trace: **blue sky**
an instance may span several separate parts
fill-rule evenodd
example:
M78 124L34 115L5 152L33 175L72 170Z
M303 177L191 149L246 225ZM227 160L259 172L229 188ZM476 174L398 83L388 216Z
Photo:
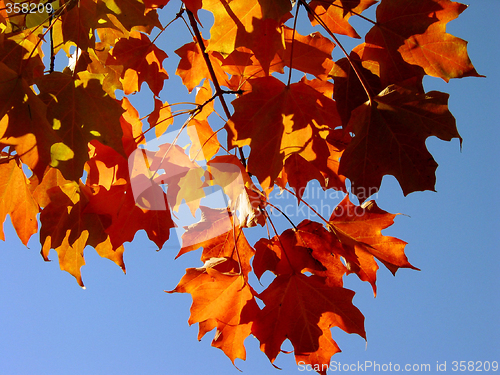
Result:
M438 79L425 79L426 90L438 90L450 93L450 109L456 118L459 131L464 140L461 151L457 140L447 143L431 137L426 143L438 163L436 192L420 192L404 197L394 178L385 176L377 202L381 208L393 213L402 213L385 233L407 241L406 253L411 263L422 271L400 270L395 278L384 268L378 272L378 296L374 298L369 284L360 282L353 275L345 278L345 286L356 291L353 303L364 313L368 341L334 329L333 336L343 351L332 358L337 364L355 364L366 361L381 364L431 364L433 369L446 361L448 372L453 368L452 361L500 361L500 326L498 317L500 292L499 271L500 267L499 202L499 122L500 114L498 53L500 0L476 0L459 18L448 25L448 32L469 41L469 54L477 70L488 78L467 78L446 83ZM206 335L200 344L197 340L197 325L187 325L191 297L186 294L171 295L163 292L174 288L186 268L199 266L199 252L189 253L174 261L179 246L173 241L158 252L142 231L137 234L134 242L126 245L125 260L127 276L111 261L100 258L91 247L85 251L86 264L81 271L87 290L81 289L71 275L59 270L56 252L51 252L52 263L45 263L40 256L38 235L33 236L27 248L19 241L8 218L4 224L7 241L0 244L0 374L236 374L240 373L221 351L210 346L213 332ZM236 360L236 365L247 374L300 374L292 354L280 354L275 364L285 371L275 370L258 347L258 341L251 336L247 341L247 361ZM173 50L190 40L180 22L161 37L160 42L170 57L166 67L171 77L162 93L162 99L172 102L185 100L179 78L174 76L177 60ZM149 105L135 100L142 114L148 113ZM259 237L248 231L249 242L254 243ZM177 9L171 4L168 8L174 15Z

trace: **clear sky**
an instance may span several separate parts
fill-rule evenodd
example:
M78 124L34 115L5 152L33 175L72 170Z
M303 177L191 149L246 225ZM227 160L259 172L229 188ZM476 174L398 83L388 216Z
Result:
M446 362L448 372L452 372L453 361L500 361L500 326L498 317L500 292L499 177L499 72L500 0L475 0L459 18L448 25L448 32L469 41L469 54L478 72L488 78L467 78L446 83L438 79L425 79L426 90L438 90L450 93L450 110L456 116L458 129L464 140L461 151L457 140L448 143L432 138L426 142L438 164L436 192L420 192L404 197L394 178L385 178L377 202L381 208L393 213L402 213L391 228L384 232L407 241L406 253L411 263L422 271L401 269L394 278L384 267L378 273L378 296L374 298L369 284L359 282L354 275L345 278L345 286L356 291L354 303L366 317L367 344L359 337L333 329L333 336L343 351L332 358L333 364L355 364L369 361L382 365L431 364L434 373L436 365ZM173 289L188 267L199 267L199 250L173 261L179 247L175 240L159 252L142 231L137 234L134 243L126 244L125 259L127 276L112 262L99 257L93 249L87 247L82 274L87 290L81 289L71 275L59 270L56 252L51 252L52 263L45 263L39 254L39 235L33 236L27 248L21 244L7 218L5 225L7 242L0 242L0 374L239 374L237 370L220 350L209 346L214 332L206 335L200 344L197 340L197 325L189 327L187 323L192 298L187 294L167 294L162 291ZM247 374L300 374L292 354L280 354L276 362L283 372L273 368L253 337L247 339L247 361L236 360L236 365ZM162 93L162 100L183 101L185 89L178 86L180 79L173 74L178 60L172 51L191 39L180 22L158 39L170 56L166 67L171 77ZM136 102L142 115L149 113L147 105ZM246 232L252 245L258 238L251 230ZM175 14L174 4L169 4L170 14ZM263 237L266 232L256 230Z

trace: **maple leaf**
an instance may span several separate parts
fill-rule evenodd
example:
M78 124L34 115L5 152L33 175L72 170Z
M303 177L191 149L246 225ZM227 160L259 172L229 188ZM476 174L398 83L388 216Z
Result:
M295 233L291 230L287 230L279 236L276 236L271 239L260 239L255 245L256 255L253 264L256 275L260 278L263 273L268 270L279 276L301 272L311 271L312 272L325 270L324 266L316 259L312 255L312 251L310 248L298 245L295 237Z
M149 210L141 209L135 202L133 193L129 185L126 185L114 185L109 190L101 189L89 197L89 204L85 207L85 212L103 215L111 218L111 222L105 231L109 236L113 248L117 248L126 242L130 242L134 239L136 232L142 229L145 230L149 238L161 249L170 236L170 229L175 227L169 210ZM157 186L154 192L153 197L164 192ZM165 205L168 207L167 197L164 195Z
M77 3L68 2L68 6L62 7L60 17L62 38L65 42L70 41L76 44L77 47L84 51L95 48L95 40L94 31L96 28L105 26L109 21L105 14L102 13L98 8L98 4L93 0L82 0Z
M123 86L120 78L122 74L123 68L122 66L114 65L106 65L106 62L110 56L111 46L110 44L102 42L97 42L95 49L89 49L88 56L90 60L86 65L86 70L93 74L99 74L103 75L102 89L113 98L115 98L115 91L118 89L123 90ZM78 71L76 66L74 71Z
M377 9L377 23L368 33L363 44L352 50L361 57L364 66L375 74L380 76L384 85L401 82L412 77L422 77L424 73L443 78L446 82L451 78L458 78L468 76L480 76L475 70L471 63L466 51L466 43L460 39L445 33L446 23L456 18L467 7L462 4L446 0L424 0L417 3L410 0L402 1L383 1Z
M298 202L301 199L304 193L308 182L315 179L321 184L324 185L324 178L318 169L313 166L298 154L292 154L286 159L281 176L281 181L276 183L281 187L285 187L287 183L294 189Z
M215 20L210 32L211 36L207 50L219 52L223 54L229 54L237 47L242 46L251 47L255 42L253 39L255 28L254 20L271 19L279 21L291 10L291 5L289 0L238 0L234 1L220 0L203 0L203 8L213 13Z
M370 95L377 95L383 88L379 77L364 67L359 60L359 56L354 53L350 54L351 63L347 58L344 58L337 61L329 74L334 80L334 97L336 101L338 111L344 126L348 124L352 111L364 103L369 100L368 96L357 75L351 65L353 63L362 75L365 85L370 91Z
M155 98L154 102L155 104L154 110L151 112L148 118L148 123L150 124L150 128L154 127L156 137L160 137L161 135L165 133L169 126L173 124L173 119L172 112L170 106L167 102L163 102Z
M47 206L50 202L49 192L52 188L65 185L71 183L71 181L64 178L58 168L49 167L43 177L40 181L37 175L30 176L30 182L29 186L33 197L40 207L43 208Z
M265 206L265 200L253 183L250 176L238 158L232 155L220 155L207 162L207 174L204 179L212 186L216 185L220 186L229 199L228 208L232 215L238 219L238 224L242 227L251 227L258 224L265 225L265 217L261 209Z
M144 142L144 135L142 132L142 123L139 117L139 113L132 105L128 99L125 96L122 100L122 107L124 111L120 119L120 125L123 133L122 140L123 147L127 156L129 156L136 150L138 145Z
M449 141L453 138L461 139L457 131L454 118L448 109L447 103L448 95L435 91L423 94L392 85L375 97L372 103L368 102L353 111L349 125L355 136L344 152L341 159L339 173L350 179L352 183L352 190L362 202L378 190L384 175L389 174L396 177L405 196L414 191L434 190L436 163L426 148L425 141L429 136L435 136L443 140Z
M195 161L190 160L184 149L175 144L165 143L159 147L159 150L153 153L142 149L138 149L134 156L129 158L129 164L131 171L131 177L132 185L141 193L151 194L150 197L144 197L146 200L146 205L141 207L148 209L153 209L157 202L159 208L154 208L164 210L168 205L166 207L160 185L168 185L168 201L172 203L172 208L177 212L183 199L189 207L193 215L198 208L201 200L205 195L203 188L206 186L203 181L204 171Z
M158 16L155 10L146 11L146 7L143 1L139 0L97 0L98 8L101 13L114 15L119 22L126 30L130 31L138 26L145 26L150 27L155 26L161 29L161 25L158 19Z
M234 362L236 358L246 359L246 352L243 342L251 334L253 320L260 309L255 300L253 291L242 275L224 274L213 268L189 268L175 289L167 293L190 293L193 299L189 324L200 323L200 332L199 339L210 330L217 327L217 331L212 345L219 348Z
M296 272L309 272L315 275L325 278L325 283L330 286L343 286L342 276L348 271L339 259L342 258L355 261L355 257L343 248L341 243L334 234L328 231L321 224L304 219L294 230L288 229L279 236L275 236L271 240L261 239L255 245L256 254L253 262L254 272L259 279L265 271L270 271L277 275L289 274Z
M144 229L151 240L160 248L168 240L170 229L174 227L170 212L167 197L158 184L150 183L147 189L141 191L137 194L132 189L134 178L140 177L140 164L135 163L131 168L130 164L133 158L127 161L122 155L112 148L95 143L91 144L90 159L87 164L88 168L87 184L93 192L88 197L88 203L85 207L85 212L106 216L111 220L105 230L114 249L128 241L132 241L137 231Z
M233 75L229 82L230 89L247 91L251 90L251 85L246 82L250 78L255 78L267 76L264 68L255 56L255 55L251 49L244 47L239 47L222 59L222 69L228 73ZM283 73L284 61L276 54L272 62L269 63L269 69L268 73L276 72Z
M253 30L251 36L242 45L250 49L262 68L265 75L269 75L269 72L276 69L271 67L272 64L276 64L275 59L277 53L281 53L285 47L281 27L281 23L274 19L269 18L267 19L253 19Z
M204 159L207 161L211 160L219 150L220 146L216 133L211 128L207 120L201 120L194 119L190 121L187 132L192 142L189 152L190 158L199 160Z
M0 96L1 100L0 111L1 124L0 129L0 144L14 146L16 152L20 157L21 161L29 167L40 179L49 164L56 162L58 155L51 155L51 146L58 143L60 139L56 134L47 120L45 105L27 84L27 82L1 62L0 69L2 80L0 88Z
M4 33L0 39L0 61L6 66L20 75L25 80L28 85L32 85L35 78L43 75L44 65L42 59L44 55L38 37L31 30L24 30L15 33L8 38L3 37ZM2 78L6 76L2 72Z
M306 36L301 35L292 29L284 26L283 31L286 48L282 53L282 58L286 66L292 67L306 73L312 74L321 79L326 80L328 74L333 67L333 63L331 55L335 45L327 38L316 32Z
M105 146L96 141L89 142L89 160L84 167L87 173L86 185L92 187L99 187L101 186L108 190L114 185L123 185L127 183L129 177L127 160L120 154L111 147Z
M325 283L330 286L343 286L342 276L347 273L347 269L341 261L341 257L345 259L351 259L351 255L346 253L341 244L332 233L326 230L324 226L319 223L305 220L297 226L296 232L289 234L295 246L302 247L309 249L313 258L321 263L324 269L308 269L308 271L313 273L318 276L325 277L326 279Z
M331 188L345 192L347 192L345 184L345 177L339 174L339 160L342 154L340 149L327 143L330 154L326 160L315 160L308 162L298 154L293 154L286 159L281 177L276 180L276 184L282 188L285 188L287 183L294 189L299 204L308 182L314 179L318 181L325 190Z
M333 33L345 35L355 38L361 38L348 21L353 12L359 14L376 3L376 0L331 0L327 1L321 0L314 0L309 3L309 6L313 11ZM308 14L313 26L319 25L317 21L312 14Z
M78 185L75 181L70 183L54 187L48 192L51 201L42 212L40 218L42 225L40 232L40 241L42 245L42 255L47 262L50 248L57 250L60 268L68 272L75 277L79 285L84 287L80 269L85 264L84 257L84 248L88 245L95 247L101 256L107 257L116 263L124 270L123 256L123 247L119 246L112 246L105 231L109 224L109 220L106 216L87 212L86 207L90 193L84 185Z
M395 215L380 209L374 201L367 201L360 206L355 206L349 199L348 195L335 208L330 218L330 223L333 227L333 231L349 252L353 250L357 259L348 254L345 258L351 272L356 272L361 280L369 281L376 293L375 279L378 267L374 259L375 258L382 262L394 275L399 268L409 268L419 270L409 263L404 252L406 242L396 238L382 235L381 231L393 224Z
M246 279L251 270L250 261L255 252L253 248L248 243L241 227L235 223L233 223L233 219L226 209L212 209L204 206L200 207L202 214L199 222L188 227L186 232L182 235L182 246L176 258L188 252L203 247L203 252L200 260L205 262L212 258L225 258L232 259L233 263L227 266L235 265L235 273L242 272Z
M344 288L327 286L322 278L314 275L309 277L302 274L293 273L278 276L258 297L265 303L265 307L258 315L252 327L252 332L261 343L261 349L273 363L281 350L281 346L285 339L289 339L293 346L297 362L304 359L306 364L319 364L327 366L332 355L340 350L332 339L329 329L336 326L348 333L356 333L365 339L364 318L360 311L352 303L354 292Z
M60 136L62 141L50 146L53 161L51 165L60 169L65 178L76 180L82 175L84 163L88 160L88 142L94 139L113 148L119 152L124 153L121 138L122 132L120 124L120 118L123 112L120 102L108 96L102 89L102 82L87 73L77 73L76 79L66 74L54 72L37 80L37 85L41 91L39 97L47 104L47 118L52 124L53 132Z
M164 81L169 76L163 67L163 59L167 58L167 54L154 45L145 34L133 31L130 35L128 39L123 38L118 41L108 57L105 65L118 65L123 66L122 78L122 82L125 94L129 94L139 90L143 82L147 83L153 93L158 96L163 87Z
M226 125L230 129L233 136L228 139L230 147L250 145L251 151L248 162L249 172L257 176L261 185L265 188L271 186L280 172L287 157L294 153L299 153L306 161L319 160L327 161L329 153L328 147L324 139L330 130L335 128L340 121L336 114L335 102L314 89L304 81L297 82L288 87L280 81L272 77L265 77L251 80L252 91L233 101L235 112Z
M6 153L1 153L0 160L0 239L5 240L5 236L3 230L3 224L8 213L10 215L13 226L24 245L27 245L29 239L38 229L37 216L39 209L37 202L33 198L29 186L29 182L24 173L16 158L10 158Z
M184 84L190 93L204 78L212 79L201 50L196 40L183 46L174 52L181 57L176 73L176 74L180 76ZM218 81L222 85L226 85L227 77L226 73L221 68L221 63L217 56L217 52L207 52Z

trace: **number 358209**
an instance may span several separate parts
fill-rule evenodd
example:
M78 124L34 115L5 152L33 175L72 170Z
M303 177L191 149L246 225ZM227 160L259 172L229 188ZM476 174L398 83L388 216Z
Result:
M498 371L499 366L497 361L453 361L452 364L452 371Z
M47 4L41 3L37 4L33 3L26 2L22 3L7 3L5 9L8 14L22 14L45 13L52 13L54 9L51 3L45 3Z

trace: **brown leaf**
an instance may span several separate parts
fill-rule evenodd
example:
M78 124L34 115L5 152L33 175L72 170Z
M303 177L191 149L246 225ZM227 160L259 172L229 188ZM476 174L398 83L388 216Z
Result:
M352 190L358 197L362 201L378 191L383 176L389 174L397 178L405 196L414 191L434 190L436 163L426 148L425 141L430 136L435 136L443 140L449 141L454 138L461 138L457 131L454 118L447 107L448 94L433 91L426 94L421 94L396 86L390 86L375 98L372 104L368 102L353 111L349 125L356 135L342 155L339 173L350 179L352 183Z
M248 162L248 170L258 178L261 185L265 188L272 186L282 169L286 158L295 153L299 154L307 161L316 160L326 162L329 155L329 150L325 139L331 129L335 128L340 122L336 110L335 102L314 89L304 81L297 82L288 87L280 81L272 77L265 77L252 80L252 91L233 101L235 112L226 125L233 135L228 141L230 147L250 145L251 150Z

